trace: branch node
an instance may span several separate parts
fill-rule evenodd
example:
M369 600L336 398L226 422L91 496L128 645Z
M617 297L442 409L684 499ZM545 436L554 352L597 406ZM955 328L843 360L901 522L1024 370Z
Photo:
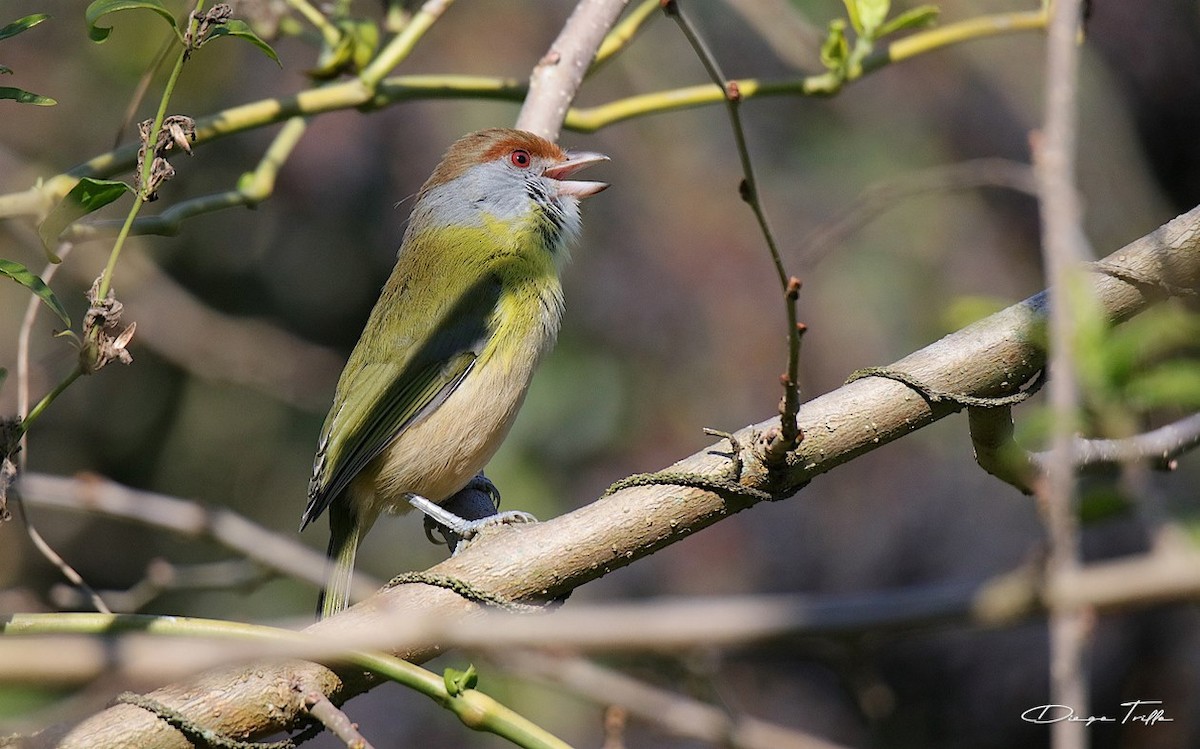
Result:
M785 291L786 297L789 301L793 301L797 300L802 286L801 280L797 277L791 276L788 280Z
M732 103L740 103L742 99L742 96L738 82L735 80L730 80L725 83L724 90L725 96L728 101Z

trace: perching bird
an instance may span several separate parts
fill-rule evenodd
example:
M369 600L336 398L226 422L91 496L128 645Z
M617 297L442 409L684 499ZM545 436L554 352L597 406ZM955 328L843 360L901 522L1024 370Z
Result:
M491 520L466 521L437 507L477 476L505 438L524 397L536 364L555 340L564 303L559 275L580 227L579 200L607 188L605 183L567 179L579 169L608 158L597 153L568 153L541 137L516 129L488 129L465 136L452 145L418 194L394 267L337 384L334 401L321 433L301 530L329 508L331 535L327 552L332 564L320 607L324 618L348 606L349 585L358 545L381 512L401 513L416 506L466 537Z

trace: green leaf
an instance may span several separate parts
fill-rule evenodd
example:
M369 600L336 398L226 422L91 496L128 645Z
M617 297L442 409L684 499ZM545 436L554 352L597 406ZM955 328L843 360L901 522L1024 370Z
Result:
M886 19L890 9L890 0L856 0L857 10L857 15L860 26L858 30L861 35L869 39L874 39L879 36L878 31Z
M857 0L843 0L850 21L852 26L857 33L861 34L863 29L859 16L858 5Z
M12 279L29 289L43 301L59 318L67 329L71 326L70 320L65 310L54 293L39 277L28 270L25 266L10 260L0 259L0 274Z
M459 671L452 668L448 668L444 671L443 678L446 689L450 696L454 697L469 689L473 689L478 684L478 674L475 667L472 663L465 671Z
M282 67L281 61L274 49L257 35L246 22L236 19L232 19L214 28L209 35L208 39L225 36L244 39L258 48L278 65Z
M57 104L56 100L52 98L30 92L19 88L11 87L0 87L0 99L11 99L20 103L37 105L38 106L52 106Z
M51 17L46 14L33 14L22 18L8 24L0 29L0 40L14 36L27 30L37 25Z
M877 39L900 31L934 25L937 21L940 11L938 7L931 5L924 5L909 9L882 24L876 31Z
M112 31L112 27L104 27L97 25L99 19L111 13L125 10L142 9L153 11L168 22L178 37L179 33L178 25L173 13L159 0L94 0L88 7L85 14L89 37L93 42L100 43L104 42Z
M39 227L39 233L51 261L56 263L60 261L51 250L61 232L75 221L111 203L133 189L126 183L119 181L82 178L50 212Z
M370 63L378 49L379 41L379 29L373 22L366 20L360 21L349 21L351 25L348 30L354 41L353 59L356 70L362 70Z
M830 22L828 34L821 47L820 54L822 62L829 70L839 74L844 72L850 51L849 45L845 33L845 21L841 19L835 19Z
M11 74L13 73L12 69L0 64L0 74Z

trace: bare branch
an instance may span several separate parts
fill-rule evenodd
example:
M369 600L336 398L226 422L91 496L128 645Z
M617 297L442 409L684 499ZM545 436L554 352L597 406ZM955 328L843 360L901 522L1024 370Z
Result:
M318 586L324 583L326 561L323 554L301 544L292 537L271 531L227 509L205 507L199 503L156 493L135 490L97 476L66 478L34 473L21 475L18 487L29 504L77 511L96 512L168 530L187 537L212 540L265 567ZM353 596L358 599L364 598L379 587L379 583L364 576L356 576Z
M99 593L114 611L136 612L166 592L193 590L227 590L258 585L273 577L272 572L247 560L237 559L190 565L178 565L162 558L154 558L147 563L144 576L126 590L104 590ZM77 589L57 584L51 590L50 597L55 607L62 610L76 610L88 603Z
M1080 398L1075 352L1078 315L1091 311L1082 284L1076 283L1081 264L1091 256L1082 227L1080 202L1076 184L1078 34L1081 20L1081 0L1055 0L1049 4L1045 97L1046 118L1043 134L1035 140L1034 159L1041 210L1043 257L1047 283L1055 290L1048 327L1051 378L1048 387L1053 424L1050 454L1043 480L1035 482L1034 489L1041 503L1049 539L1047 574L1052 581L1075 574L1081 565L1078 524L1075 503L1075 470L1070 457ZM1088 641L1089 616L1082 607L1053 604L1050 613L1050 701L1085 712L1089 705L1088 682L1085 654ZM1084 749L1088 736L1082 722L1060 721L1052 725L1051 738L1054 749Z
M493 652L489 656L506 669L518 675L566 688L601 704L617 706L625 712L664 729L674 735L734 749L839 749L840 745L810 734L746 716L731 715L725 710L651 685L578 657L555 656L533 651Z
M1088 439L1075 437L1071 444L1070 465L1077 470L1115 465L1148 462L1158 469L1169 470L1175 468L1175 458L1200 446L1200 414L1193 415L1141 434L1119 439ZM1037 480L1045 473L1049 464L1054 458L1050 452L1030 452L1015 442L1010 408L984 409L968 409L970 432L977 462L989 473L1027 494L1032 494Z
M304 697L304 702L310 714L321 722L326 728L345 743L348 749L374 749L372 745L358 730L357 725L342 711L331 703L327 697L319 692L309 692Z
M535 67L530 77L529 90L514 127L535 133L552 141L556 141L569 108L598 50L629 0L580 0L557 38Z

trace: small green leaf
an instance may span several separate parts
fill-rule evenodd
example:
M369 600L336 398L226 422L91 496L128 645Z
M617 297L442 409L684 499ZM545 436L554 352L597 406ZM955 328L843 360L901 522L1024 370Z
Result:
M861 34L863 29L859 16L858 5L857 0L843 0L851 25L855 32Z
M244 39L258 48L278 65L282 67L281 61L274 49L257 35L246 22L236 19L232 19L214 28L209 35L208 39L225 36Z
M11 74L13 73L12 69L0 64L0 74Z
M37 105L38 106L52 106L58 104L55 99L13 87L0 87L0 99L11 99L20 103Z
M36 275L31 272L24 266L18 263L4 259L0 259L0 275L8 277L32 291L56 314L66 327L70 328L70 320L65 310L52 290Z
M353 60L356 70L362 70L370 63L378 49L379 41L379 29L373 22L366 20L360 21L351 21L352 25L349 31L354 40Z
M924 5L909 9L882 24L876 32L877 39L901 31L934 25L937 21L940 11L938 7L931 5Z
M89 38L96 43L101 43L106 40L112 31L112 27L102 27L97 25L97 21L108 14L125 10L140 9L151 10L167 21L179 37L178 25L173 13L159 0L94 0L88 7L85 14Z
M856 0L857 10L857 15L860 26L858 30L861 35L869 39L874 39L879 36L878 30L883 24L890 10L890 0Z
M821 47L820 54L822 62L828 70L837 73L844 73L850 50L845 33L845 21L841 19L835 19L830 22L828 34Z
M111 203L133 189L126 183L119 181L82 178L50 212L39 227L39 233L51 261L56 263L60 261L51 250L61 232L75 221Z
M475 667L472 663L465 671L461 671L451 668L446 669L443 676L446 689L450 696L455 697L461 694L468 689L472 689L478 684L478 674Z
M27 30L37 25L51 17L46 14L34 14L22 18L8 24L0 29L0 40L14 36Z

